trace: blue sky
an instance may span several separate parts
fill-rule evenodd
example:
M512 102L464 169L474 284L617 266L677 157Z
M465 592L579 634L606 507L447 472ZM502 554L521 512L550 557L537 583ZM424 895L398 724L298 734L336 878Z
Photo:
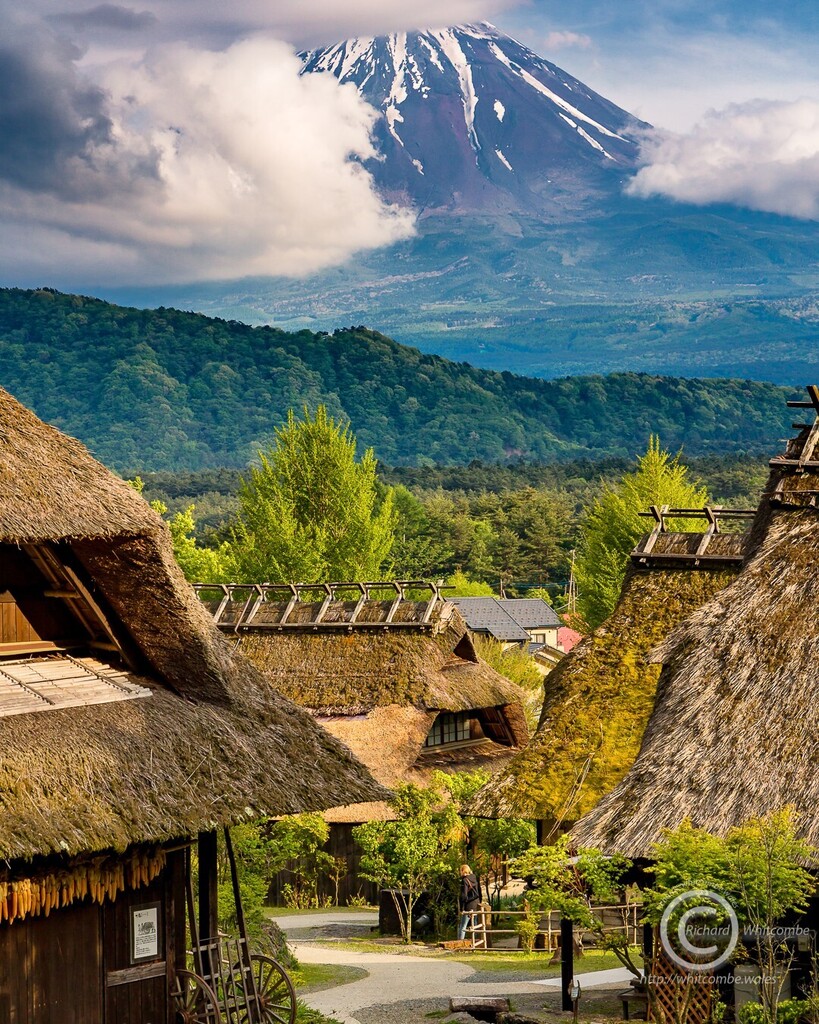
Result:
M780 9L759 0L576 0L571 4L543 0L379 0L55 0L0 0L0 277L2 283L145 283L268 274L303 274L342 262L356 251L388 244L413 232L412 213L386 205L357 160L373 155L369 133L375 112L330 76L301 76L295 50L349 37L488 19L658 130L645 145L645 165L629 187L634 195L664 195L696 203L723 202L819 220L819 5L798 0Z
M499 9L494 17L499 25L629 110L656 125L686 131L708 108L718 108L752 99L793 100L806 96L819 99L819 3L796 0L781 6L759 0L671 0L604 2L600 0L576 0L568 5L536 0ZM560 32L567 36L561 44Z

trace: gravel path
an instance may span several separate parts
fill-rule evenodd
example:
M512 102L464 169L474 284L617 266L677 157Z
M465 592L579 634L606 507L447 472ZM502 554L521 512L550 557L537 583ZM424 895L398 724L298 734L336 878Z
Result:
M315 940L368 934L377 924L379 916L375 913L341 911L333 914L322 913L285 916L273 918L285 932L297 958L304 963L338 964L360 967L367 971L367 977L336 987L308 994L302 998L307 1004L345 1024L430 1024L428 1014L448 1010L450 995L500 995L512 997L517 1007L524 1010L523 1000L534 1010L550 1000L542 985L508 976L496 979L486 978L469 965L456 961L413 956L405 952L359 952L318 945Z
M450 996L507 996L517 1012L533 1015L547 1010L557 1024L568 1019L560 1011L559 978L546 986L536 967L529 973L483 972L459 961L412 955L405 951L357 951L320 944L315 940L341 939L353 936L367 936L378 924L378 913L359 911L336 911L287 915L273 918L285 932L296 957L303 963L348 965L363 968L368 976L332 988L306 994L302 997L306 1004L344 1024L426 1024L448 1010ZM584 1015L600 1010L606 1015L618 1016L615 993L625 985L621 982L608 988L597 989L583 998ZM446 1015L440 1018L446 1024Z
M316 946L308 943L293 943L293 950L299 960L306 963L341 964L362 967L368 971L368 977L338 987L310 994L305 997L307 1004L345 1024L368 1024L375 1021L411 1023L418 1015L448 1009L450 995L500 995L513 997L525 993L533 995L539 1006L544 1003L544 989L530 981L505 979L501 982L484 982L472 980L476 972L471 966L457 961L440 960L403 954L370 952L362 953ZM361 1013L368 1008L378 1011L379 1017ZM412 1003L419 1003L419 1011L409 1011Z

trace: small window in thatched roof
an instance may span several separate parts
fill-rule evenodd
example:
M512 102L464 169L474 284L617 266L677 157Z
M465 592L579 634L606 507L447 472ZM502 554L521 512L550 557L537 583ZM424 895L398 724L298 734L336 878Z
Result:
M425 748L480 742L486 740L508 747L516 745L513 733L502 708L488 707L465 712L440 712L434 721L424 743Z
M115 669L91 658L52 657L0 662L0 718L21 714L106 703L150 696L150 690L133 682L126 673Z
M467 713L460 712L456 713L440 713L435 720L425 741L425 746L429 747L447 744L466 742L480 737L473 735L473 721Z

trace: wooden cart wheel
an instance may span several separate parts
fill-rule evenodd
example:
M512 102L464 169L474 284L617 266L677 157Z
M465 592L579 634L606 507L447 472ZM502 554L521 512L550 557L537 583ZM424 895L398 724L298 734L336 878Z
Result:
M295 1024L297 1012L297 1005L295 989L289 976L281 964L271 957L261 954L251 954L250 959L250 966L258 995L258 1010L254 1012L249 1006L243 1024ZM241 964L237 964L234 969L239 983L244 970Z
M177 970L172 994L175 1024L217 1024L220 1020L217 997L214 992L204 979L192 972L185 970Z

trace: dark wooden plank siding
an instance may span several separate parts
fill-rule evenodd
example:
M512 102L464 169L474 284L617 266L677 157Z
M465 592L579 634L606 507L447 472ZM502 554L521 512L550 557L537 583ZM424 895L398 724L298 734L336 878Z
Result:
M10 593L7 591L0 594L0 643L20 643L34 641L41 639L30 623L26 618Z
M31 1024L29 990L30 968L28 949L28 930L23 926L0 926L0 1020L9 1024Z
M3 592L0 610L0 642L22 642L38 640L60 641L85 636L85 632L77 619L66 606L68 602L43 595L50 588L49 584L25 552L11 544L0 544L0 588Z
M45 918L39 918L0 928L0 1020L9 1024L103 1024L102 969L100 934L100 907L88 904L79 904Z
M330 833L328 841L324 848L333 858L344 858L346 862L346 873L341 877L338 892L339 905L348 905L350 899L364 898L373 905L378 905L379 891L377 885L360 877L361 848L352 837L352 829L357 826L353 823L335 823L330 825ZM276 906L285 906L284 886L293 885L297 867L296 862L291 862L274 877L268 896L269 902ZM334 881L326 876L319 880L319 899L335 901L336 893Z
M184 853L176 851L169 854L167 866L151 884L119 895L115 902L107 901L101 906L85 901L42 917L0 926L0 1024L172 1024L169 990L174 971L184 965L186 944L186 915L184 899ZM160 902L163 944L157 960L131 964L130 917L132 907Z
M157 976L111 985L112 981L120 982L123 977L116 972L131 968L130 917L132 908L157 902L161 905L160 933L163 937L163 944L155 964L167 964L166 955L174 953L168 934L168 881L171 874L167 867L150 884L120 895L114 903L106 902L104 910L104 935L106 1024L166 1024L169 1016L167 974L165 969Z

